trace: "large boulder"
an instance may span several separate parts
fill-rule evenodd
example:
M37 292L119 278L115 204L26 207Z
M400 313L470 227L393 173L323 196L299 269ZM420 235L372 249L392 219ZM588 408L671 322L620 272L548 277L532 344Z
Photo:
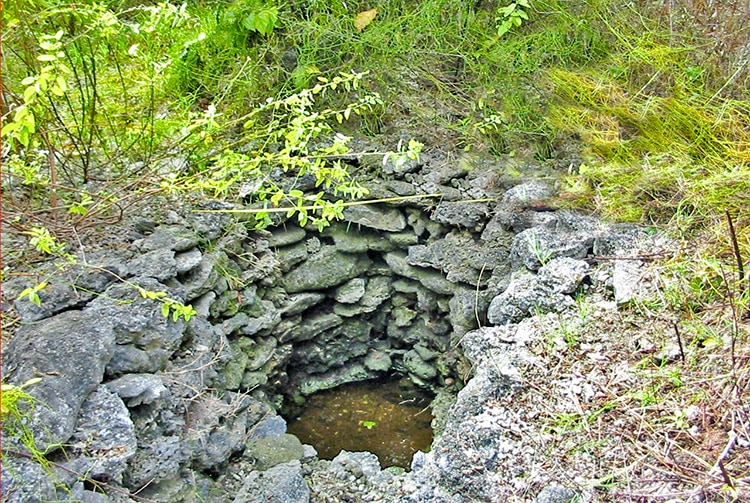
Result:
M34 398L36 405L30 413L28 424L39 448L43 451L54 448L68 441L74 431L83 402L102 382L105 368L114 354L115 336L111 319L101 318L88 312L68 311L37 323L21 327L10 342L3 348L3 377L10 383L19 385L33 378L42 377L42 382L27 388L28 393Z
M415 455L407 487L410 494L401 499L402 503L413 502L487 502L508 501L513 494L513 479L526 476L523 466L531 466L536 452L518 439L517 433L523 426L503 404L513 400L513 395L521 386L521 376L515 365L526 355L520 347L505 343L504 327L491 327L467 333L460 341L474 370L474 376L460 392L448 415L443 434L434 442L430 453ZM472 469L482 465L482 470Z

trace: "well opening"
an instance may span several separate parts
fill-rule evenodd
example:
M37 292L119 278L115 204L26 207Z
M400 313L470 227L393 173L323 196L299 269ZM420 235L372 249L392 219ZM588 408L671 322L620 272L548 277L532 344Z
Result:
M288 432L294 434L304 443L312 445L317 451L320 458L331 460L342 451L367 451L376 454L382 466L396 466L409 469L414 452L429 450L433 437L431 424L433 419L430 409L431 395L416 387L407 379L391 377L345 384L333 389L319 392L311 396L302 407L297 407L287 416Z

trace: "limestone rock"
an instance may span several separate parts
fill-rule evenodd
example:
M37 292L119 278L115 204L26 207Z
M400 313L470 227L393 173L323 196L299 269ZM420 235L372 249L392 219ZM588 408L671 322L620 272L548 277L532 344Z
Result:
M414 267L409 264L403 252L392 252L386 254L385 259L387 263L394 273L419 282L426 288L437 293L447 295L451 295L455 289L455 285L446 279L439 273Z
M184 274L194 269L200 265L203 256L200 250L196 249L174 254L175 263L175 267L177 274Z
M449 302L450 311L449 314L449 319L456 335L460 336L477 327L478 322L477 317L480 323L485 316L488 303L483 295L479 294L474 290L466 288L459 288L455 293Z
M258 310L261 314L258 317L250 318L242 329L242 333L246 335L255 335L262 331L266 331L271 329L278 325L281 320L281 313L271 301L263 300L259 302Z
M331 389L343 384L365 380L377 377L378 374L366 368L361 364L354 364L350 366L337 369L321 375L310 376L301 383L299 387L300 392L304 395L310 395L321 390Z
M288 293L296 293L308 290L321 290L336 286L363 273L372 265L369 259L339 252L332 246L327 246L322 248L320 252L313 255L295 269L283 276L283 283Z
M256 371L265 365L273 356L278 343L276 339L272 337L267 337L247 338L242 338L238 341L239 345L247 356L248 360L245 368L249 371Z
M29 426L40 449L44 450L50 446L66 443L73 433L82 404L93 390L97 388L103 379L105 366L113 356L115 345L115 335L111 320L79 311L68 311L33 325L26 325L18 329L14 338L3 347L3 377L10 383L19 385L33 378L42 377L41 382L26 389L39 405L32 412Z
M543 488L537 496L536 503L568 503L575 500L577 495L573 490L557 485L551 485Z
M298 460L282 464L265 471L254 471L249 474L244 481L242 487L238 490L234 500L235 503L243 503L256 500L266 503L308 503L310 499L310 490L301 473L301 464Z
M345 317L351 317L375 311L378 307L390 297L390 278L383 276L376 276L369 279L366 285L364 294L360 300L355 304L346 305L338 304L334 306L334 312L339 315Z
M150 277L162 282L177 275L177 265L174 251L166 248L145 253L130 261L127 266L129 274L137 277L139 276Z
M507 289L491 301L487 313L488 321L494 325L503 325L510 322L518 322L533 312L553 312L574 304L571 298L559 294L555 294L549 289L544 287L538 280L537 276L530 273L520 273L514 275Z
M241 347L238 341L230 341L229 345L232 355L221 372L223 379L223 386L228 390L238 390L243 378L248 359L248 357Z
M437 375L437 371L435 367L426 362L422 359L417 351L413 350L409 350L404 355L404 360L403 358L404 365L409 372L423 379L427 380L435 378Z
M149 442L144 444L139 442L138 450L136 454L131 460L124 474L124 484L132 490L137 490L155 480L169 480L177 476L181 466L187 461L189 454L184 448L179 436L175 435L155 437Z
M490 209L488 203L471 203L444 201L438 204L432 215L432 219L438 222L456 227L478 231L482 229L490 213Z
M307 247L305 243L295 243L294 245L283 247L276 250L276 256L280 263L280 268L282 272L288 272L296 265L304 261L308 258L309 254Z
M324 235L332 237L336 246L339 251L347 253L364 253L369 250L378 251L390 251L397 247L389 240L390 234L384 235L384 233L376 231L350 223L346 224L335 224L326 230Z
M221 236L225 228L232 221L233 217L231 213L227 212L223 212L220 210L230 210L239 208L239 205L223 201L215 200L201 203L196 206L199 211L191 213L189 217L188 222L196 234L207 240L215 240ZM242 228L233 230L236 234ZM199 210L210 210L207 212L202 212Z
M535 271L553 258L564 257L579 259L585 258L593 247L597 237L605 231L601 223L590 217L586 217L573 214L560 213L555 215L554 220L547 225L533 227L525 230L516 235L510 252L511 263L516 267L524 267L530 270Z
M462 282L472 285L479 283L486 283L495 268L500 267L507 263L510 241L502 242L497 239L490 242L479 241L474 239L469 232L465 231L454 230L441 239L426 245L410 246L408 252L408 261L410 265L424 267L431 267L445 272L448 280L452 282Z
M274 247L282 247L291 245L302 241L306 236L306 231L301 227L294 225L287 226L288 227L273 229L268 239L269 246Z
M160 377L152 374L128 374L110 382L106 385L108 389L115 393L121 398L127 400L128 406L133 407L152 403L156 400L169 396L169 391L164 385Z
M217 291L217 286L222 279L220 274L214 267L215 261L219 255L217 254L204 254L198 266L195 267L189 271L181 278L181 282L187 290L185 297L187 302L203 295L208 292L213 290L217 294L222 292Z
M353 304L359 301L364 295L366 282L364 278L354 278L336 289L334 297L336 301L345 304Z
M616 303L620 305L626 304L637 298L642 291L642 278L645 268L642 263L636 260L616 260L614 264L612 279L612 286Z
M2 501L8 503L24 503L57 500L55 489L55 480L44 467L35 461L4 452L2 467L2 486ZM4 437L4 442L8 441Z
M344 219L350 222L374 229L390 232L398 232L404 230L406 226L406 219L402 213L397 209L393 208L388 209L379 205L371 204L363 205L348 206L344 211Z
M514 364L525 355L520 348L499 342L497 332L502 332L501 326L469 332L462 339L461 344L474 369L474 375L460 392L450 410L443 433L434 443L429 453L414 455L411 478L417 482L415 489L400 501L404 503L431 501L456 502L462 501L491 502L510 500L516 478L522 479L528 475L522 467L532 466L536 454L533 448L523 445L513 432L521 427L516 416L500 404L513 400L513 394L520 386L522 377ZM470 470L479 462L487 470Z
M572 294L578 287L590 271L590 267L587 262L566 257L561 257L552 260L539 270L539 281L544 284L552 288L555 293L568 294Z
M99 293L103 293L110 284L115 281L116 276L126 276L127 272L122 263L122 258L118 255L111 257L94 255L89 259L96 269L91 269L84 266L77 266L67 269L62 272L52 271L54 275L47 281L48 285L37 293L41 301L41 305L31 302L28 296L18 298L23 290L37 286L38 282L27 277L10 278L3 281L3 299L14 299L13 304L22 322L32 322L44 319L69 309L83 306Z
M82 405L81 412L69 445L66 449L67 453L75 457L82 457L87 461L83 471L88 476L97 480L110 480L120 482L127 463L136 454L136 437L133 423L130 418L128 411L121 399L106 386L102 385L89 395Z
M198 235L193 231L181 225L159 225L151 235L146 238L134 242L134 246L144 252L147 252L162 249L169 249L178 252L186 251L194 248L198 245L200 240Z
M284 434L278 437L268 438L259 438L251 439L246 442L243 456L253 460L257 470L265 471L277 465L297 460L301 460L304 454L304 450L300 441L296 436L289 434Z
M331 462L329 470L342 480L346 480L353 474L370 478L377 475L381 472L381 465L376 455L369 452L350 452L343 449Z
M106 295L99 297L90 303L84 312L97 319L111 320L112 328L116 334L116 345L114 354L107 366L107 375L114 376L130 373L153 373L164 369L169 358L177 350L182 340L185 323L182 318L175 322L171 317L167 318L161 312L162 303L144 298L131 286L122 284L116 284L106 290ZM179 291L170 291L166 286L151 278L142 278L133 282L146 290L158 292L165 291L176 301L182 300Z
M372 371L381 372L387 372L392 367L392 361L388 354L384 352L373 349L367 353L364 362L365 367Z
M515 186L506 191L501 202L519 207L523 207L535 202L542 201L549 198L552 194L552 190L550 186L543 181L538 180L534 180L529 182L523 183Z
M308 292L306 293L300 293L289 295L280 310L281 315L285 317L293 316L301 313L313 306L319 303L325 299L325 295L321 293Z
M285 434L287 430L287 423L281 416L275 415L269 415L255 424L249 434L250 439L256 439L278 438Z

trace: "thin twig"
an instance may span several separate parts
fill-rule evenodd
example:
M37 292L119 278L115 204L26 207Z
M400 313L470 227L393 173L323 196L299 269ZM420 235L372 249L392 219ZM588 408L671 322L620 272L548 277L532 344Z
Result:
M679 331L678 326L676 322L673 322L672 325L674 329L679 349L681 360L684 364L686 359L681 338L681 335Z
M728 225L730 239L737 264L738 280L740 287L739 297L742 297L746 293L747 289L743 261L739 247L733 221L729 211L725 213Z

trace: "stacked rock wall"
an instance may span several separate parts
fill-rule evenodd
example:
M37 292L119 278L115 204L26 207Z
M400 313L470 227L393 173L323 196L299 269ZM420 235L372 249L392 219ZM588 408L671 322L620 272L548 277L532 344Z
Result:
M232 208L224 203L210 203L182 218L171 212L165 222L137 221L122 249L87 254L77 266L49 267L49 286L40 292L41 307L24 298L13 303L22 325L3 350L3 377L17 385L37 376L43 381L29 390L38 403L27 420L38 446L58 466L48 473L27 458L27 448L10 439L3 465L3 497L9 501L76 499L87 501L125 501L129 491L157 501L225 501L236 487L226 481L233 466L251 466L250 472L231 474L246 487L301 480L299 460L310 455L276 415L285 399L298 403L315 391L394 373L406 376L417 385L434 390L465 377L457 343L466 333L488 322L500 325L520 320L532 310L562 310L588 272L587 255L608 251L610 230L588 216L549 212L533 204L549 196L549 186L536 181L505 190L492 182L491 171L467 169L465 164L429 163L391 174L371 187L374 197L442 193L443 197L349 207L343 219L321 233L282 221L269 230L254 232L240 219L228 213L204 211ZM161 302L142 296L141 291L166 292L172 300L193 305L199 313L189 321L163 316ZM15 298L34 281L25 278L4 284L5 298ZM275 479L257 475L278 466L286 466ZM307 493L298 484L288 489L303 501Z

